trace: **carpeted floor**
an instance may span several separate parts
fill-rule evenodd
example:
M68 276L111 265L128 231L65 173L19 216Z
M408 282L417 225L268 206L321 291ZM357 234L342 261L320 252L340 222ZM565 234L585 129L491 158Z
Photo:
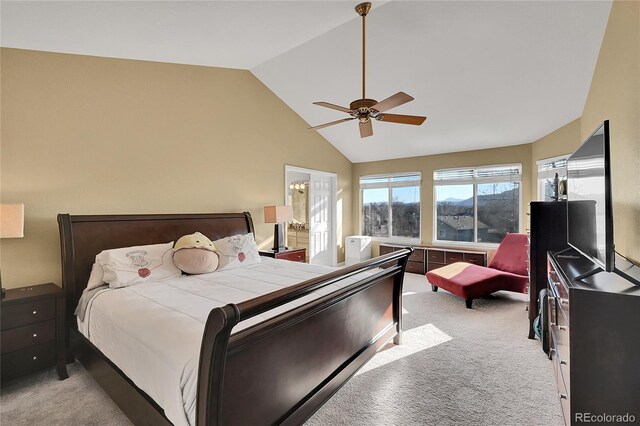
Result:
M527 340L526 296L500 292L490 298L474 301L474 310L465 309L463 300L442 290L433 294L423 275L407 274L405 279L404 314L404 344L400 346L391 345L377 355L341 389L306 423L311 426L342 425L447 425L462 424L485 425L564 425L551 364L542 351L538 340ZM128 420L77 362L69 366L70 379L59 381L53 369L2 386L0 401L0 422L4 425L79 425L131 425Z

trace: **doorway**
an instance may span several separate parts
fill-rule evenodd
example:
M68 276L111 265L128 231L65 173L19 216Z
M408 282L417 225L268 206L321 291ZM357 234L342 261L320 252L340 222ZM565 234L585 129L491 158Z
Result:
M337 177L335 173L325 172L293 166L285 165L285 204L292 207L293 218L287 229L287 246L306 249L308 263L330 266L337 266L337 211L336 207Z

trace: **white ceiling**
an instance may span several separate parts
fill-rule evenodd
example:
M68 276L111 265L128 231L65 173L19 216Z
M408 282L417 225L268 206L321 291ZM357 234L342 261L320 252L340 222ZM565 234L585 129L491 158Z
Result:
M428 116L427 121L420 127L374 121L374 136L361 140L355 120L319 131L323 136L353 162L359 162L529 143L581 116L611 7L611 1L490 1L398 1L376 2L367 19L367 97L380 100L402 90L416 99L389 112ZM212 1L208 2L126 1L15 2L1 1L0 41L2 46L37 50L232 68L249 69L311 126L347 117L344 113L312 105L313 101L324 101L348 107L350 102L361 97L361 18L352 10L359 1Z

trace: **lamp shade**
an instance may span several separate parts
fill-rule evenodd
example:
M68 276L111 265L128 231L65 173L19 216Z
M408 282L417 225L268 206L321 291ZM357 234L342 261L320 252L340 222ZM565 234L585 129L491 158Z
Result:
M22 238L24 235L24 204L0 204L0 238Z
M292 219L292 211L291 206L264 206L264 223L278 223L287 222Z

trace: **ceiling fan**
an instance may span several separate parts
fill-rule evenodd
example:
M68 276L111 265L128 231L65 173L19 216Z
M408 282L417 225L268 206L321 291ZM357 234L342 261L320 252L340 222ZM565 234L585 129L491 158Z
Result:
M371 3L367 2L359 4L355 7L355 11L362 17L362 98L353 101L348 108L325 102L315 102L313 104L348 113L351 117L338 120L316 126L309 128L316 130L351 120L358 119L361 139L373 135L372 119L388 122L404 124L421 125L427 118L423 116L418 116L394 114L388 114L387 111L393 108L414 100L414 98L403 92L399 92L379 102L373 99L367 99L365 95L365 32L366 16L371 8Z

